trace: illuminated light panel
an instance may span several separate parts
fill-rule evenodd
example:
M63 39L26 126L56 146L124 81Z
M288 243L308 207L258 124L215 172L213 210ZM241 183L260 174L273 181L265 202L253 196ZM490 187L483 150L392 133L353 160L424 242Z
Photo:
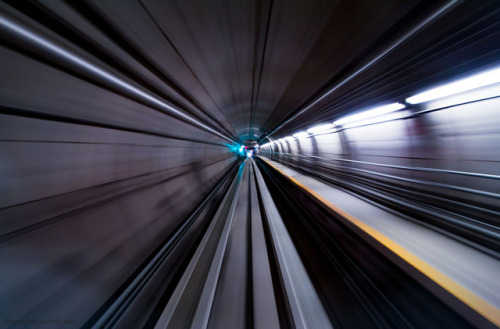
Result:
M286 142L285 139L280 139L276 142L282 143Z
M299 139L301 139L309 137L309 133L307 132L299 132L297 133L296 133L292 136Z
M288 136L284 138L286 139L284 140L293 141L295 140L295 138L291 136Z
M433 88L408 98L404 101L411 104L416 104L452 95L497 83L500 83L500 68L496 68L488 71L473 75L467 78L462 79Z
M492 85L453 95L447 97L434 100L429 102L426 106L428 106L428 109L440 108L449 106L453 106L463 104L470 102L485 100L486 99L500 96L500 84Z
M378 107L352 115L342 118L334 122L335 125L345 125L349 123L366 120L389 113L405 108L405 104L397 103L390 104Z
M388 114L365 120L348 123L343 125L344 128L349 128L361 126L378 123L388 121L395 120L400 118L403 116L399 113L390 113Z
M334 124L329 123L327 124L323 124L315 126L311 128L307 129L307 133L315 133L325 131L334 128Z

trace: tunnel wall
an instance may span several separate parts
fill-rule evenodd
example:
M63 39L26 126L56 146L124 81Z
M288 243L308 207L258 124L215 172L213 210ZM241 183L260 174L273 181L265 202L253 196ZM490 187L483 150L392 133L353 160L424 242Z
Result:
M500 100L498 97L451 106L435 107L440 104L427 104L417 110L403 110L397 119L313 135L303 139L287 139L274 145L261 148L259 154L361 194L385 205L405 212L450 231L454 231L481 244L497 248L493 234L482 235L481 230L490 230L490 225L498 226L500 192L498 182L500 178L500 111ZM311 141L317 145L317 151L312 153ZM478 229L467 232L469 225Z
M38 44L3 33L0 49L0 91L0 269L1 320L18 321L24 319L69 319L81 326L115 293L214 187L237 161L222 139L164 111L138 92L129 92L115 81L123 81L167 104L175 103L174 93L151 93L147 87L157 84L156 79L136 62L129 61L128 71L117 71L94 54L88 53L18 14L20 26L32 26L37 35L52 41L53 45L99 68L113 78L105 79L75 60L64 59L59 53L38 49Z

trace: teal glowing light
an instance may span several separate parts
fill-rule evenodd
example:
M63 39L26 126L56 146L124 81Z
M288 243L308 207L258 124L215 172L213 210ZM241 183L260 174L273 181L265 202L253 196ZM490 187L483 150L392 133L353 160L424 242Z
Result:
M245 156L247 152L246 153L246 148L244 145L234 144L232 145L227 145L231 151L241 156Z

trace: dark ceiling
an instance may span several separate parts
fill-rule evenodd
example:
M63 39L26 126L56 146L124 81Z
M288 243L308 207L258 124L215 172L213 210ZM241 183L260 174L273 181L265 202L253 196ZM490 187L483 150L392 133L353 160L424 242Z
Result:
M261 139L271 132L277 137L289 134L315 123L332 120L339 114L380 103L397 101L435 82L495 63L500 59L500 1L489 1L331 0L286 1L282 0L170 1L145 0L141 1L36 1L5 1L21 10L112 66L119 73L142 83L147 89L224 134L240 140Z

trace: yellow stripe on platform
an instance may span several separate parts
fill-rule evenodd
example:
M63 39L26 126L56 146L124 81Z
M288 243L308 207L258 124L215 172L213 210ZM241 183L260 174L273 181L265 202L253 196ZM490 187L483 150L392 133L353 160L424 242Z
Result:
M419 271L457 298L498 327L500 327L500 310L458 283L426 262L367 224L349 214L333 204L315 191L304 185L272 164L266 158L258 157L285 177L335 212L346 219L390 250Z

